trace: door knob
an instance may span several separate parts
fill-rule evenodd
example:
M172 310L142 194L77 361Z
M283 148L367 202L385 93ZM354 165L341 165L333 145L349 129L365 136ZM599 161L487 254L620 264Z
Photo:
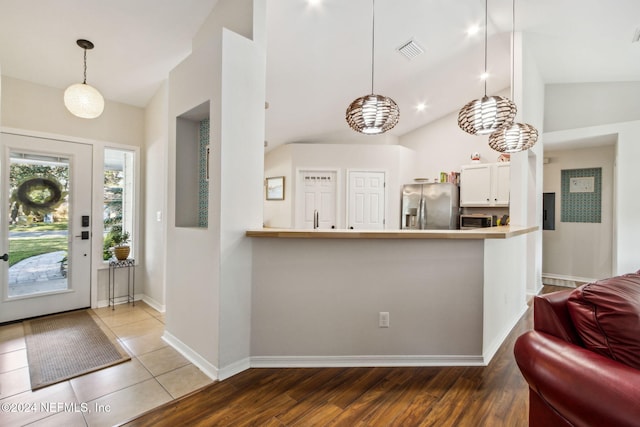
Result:
M5 254L3 254L1 258L2 258L3 261L7 262L9 260L9 256L6 252Z

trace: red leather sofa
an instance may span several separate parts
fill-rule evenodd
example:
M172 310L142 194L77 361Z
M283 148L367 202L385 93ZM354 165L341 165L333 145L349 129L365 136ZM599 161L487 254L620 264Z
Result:
M518 365L530 388L529 427L576 426L640 426L640 276L638 272L583 285L579 288L534 297L534 329L520 336L515 343L514 354Z

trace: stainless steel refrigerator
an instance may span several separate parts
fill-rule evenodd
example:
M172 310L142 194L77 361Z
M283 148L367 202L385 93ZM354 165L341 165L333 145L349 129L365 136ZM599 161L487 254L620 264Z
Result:
M409 184L403 186L401 214L401 229L454 229L458 228L459 209L459 192L457 184L447 183L425 183L423 184Z

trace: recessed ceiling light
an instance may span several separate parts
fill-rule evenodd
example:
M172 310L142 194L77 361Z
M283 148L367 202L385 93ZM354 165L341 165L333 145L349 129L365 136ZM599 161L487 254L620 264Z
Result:
M477 34L480 30L480 26L476 24L474 24L468 28L466 32L468 36L473 36Z
M415 107L418 112L422 112L426 110L427 106L426 103L422 102L419 103L415 106L417 107Z
M308 4L311 6L319 6L322 2L322 0L307 0Z

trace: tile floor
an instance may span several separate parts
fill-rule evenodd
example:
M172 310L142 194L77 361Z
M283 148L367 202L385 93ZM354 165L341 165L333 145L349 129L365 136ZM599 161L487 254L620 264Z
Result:
M182 396L211 383L208 377L161 339L164 329L164 315L141 301L137 301L135 307L130 305L117 305L115 311L107 307L94 310L105 325L116 335L123 346L132 356L131 361L127 362L35 391L31 391L22 323L0 326L0 426L110 426L121 423L162 404Z

